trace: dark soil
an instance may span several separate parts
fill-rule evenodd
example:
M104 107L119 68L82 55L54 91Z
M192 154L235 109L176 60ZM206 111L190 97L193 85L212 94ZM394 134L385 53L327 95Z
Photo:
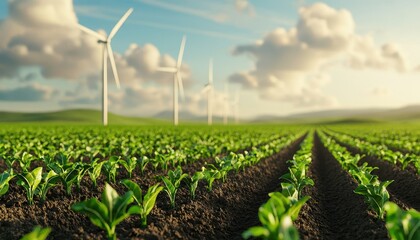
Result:
M369 166L378 167L378 169L374 170L372 173L378 176L380 181L395 180L387 188L391 195L393 195L409 207L413 208L420 211L420 176L417 175L408 170L403 170L399 167L389 162L375 158L377 157L366 156L359 161L359 164L364 164L362 163L367 162ZM360 150L356 148L338 141L335 139L338 143L345 147L354 154L361 154Z
M306 188L303 193L312 197L302 208L299 217L295 223L300 233L301 239L388 239L388 235L383 221L377 219L364 201L363 196L358 195L353 192L357 184L348 173L343 170L338 162L326 148L322 144L318 136L315 134L315 142L313 150L313 157L309 172L309 176L314 180L316 186Z
M133 216L123 221L117 228L118 239L240 239L242 232L251 226L259 225L258 214L258 207L268 199L268 193L278 188L280 182L279 177L287 172L286 160L290 159L297 150L304 137L302 137L289 146L276 154L237 174L231 173L225 183L215 182L212 192L208 192L204 182L200 182L196 199L191 201L188 190L184 187L178 191L175 209L170 209L168 198L164 192L159 195L156 206L148 218L149 226L145 229L139 228L140 218ZM99 198L104 186L105 178L101 177L98 181L98 188L93 189L88 179L82 182L81 190L74 189L72 196L66 196L64 190L61 186L51 189L44 204L36 200L34 205L27 205L24 189L16 184L14 179L8 194L0 198L0 239L18 239L24 234L31 231L35 225L48 226L52 228L50 239L106 239L103 231L92 224L86 216L74 212L69 208L72 204L92 197ZM146 171L142 177L138 172L134 173L133 178L143 189L157 182L156 175L153 171ZM194 169L199 170L204 163L200 161L184 169L187 173ZM112 184L117 191L121 194L126 191L121 185ZM122 172L117 176L117 181L127 176Z

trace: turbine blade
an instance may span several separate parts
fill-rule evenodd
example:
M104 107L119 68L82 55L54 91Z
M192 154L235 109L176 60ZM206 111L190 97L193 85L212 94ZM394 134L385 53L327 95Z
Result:
M212 86L213 82L213 59L210 59L209 66L209 84L211 84Z
M157 70L158 71L162 72L175 73L177 72L177 69L172 67L158 67Z
M120 83L118 74L114 57L113 52L113 51L110 44L108 42L107 47L108 55L111 65L112 70L116 84L118 88L119 90L120 88Z
M184 53L186 40L186 36L184 35L182 40L179 53L177 61L177 66L176 66L179 70L181 66Z
M95 31L88 28L82 25L79 24L77 25L80 30L87 34L95 37L103 41L106 41L106 38Z
M183 85L182 78L180 72L176 72L175 76L176 76L179 87L181 97L182 101L185 101L185 98Z
M108 37L108 41L112 39L121 27L123 24L127 19L133 11L133 8L131 8L127 10L127 11L121 18L114 27L110 33Z

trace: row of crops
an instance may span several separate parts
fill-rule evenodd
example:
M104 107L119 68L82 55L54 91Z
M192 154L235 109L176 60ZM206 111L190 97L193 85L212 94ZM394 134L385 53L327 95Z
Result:
M308 127L272 125L268 126L206 127L116 127L104 129L84 126L62 127L58 126L48 128L23 125L19 126L6 126L0 130L0 238L21 239L88 239L105 238L109 239L202 238L229 238L233 237L273 239L330 238L318 223L325 219L330 228L334 228L331 213L324 210L332 194L343 195L339 191L326 187L322 179L326 173L318 170L326 156L319 149L326 149L337 164L336 174L350 180L346 183L351 190L354 198L363 197L367 218L374 218L377 225L383 224L387 237L394 239L420 239L420 217L418 196L420 192L419 163L415 146L415 135L403 139L413 142L404 145L398 142L398 132L374 132L370 135L367 129L360 128L358 132L344 127L312 129ZM375 165L377 161L391 165L398 178L393 179L394 175L383 175L383 165ZM260 180L269 169L277 169L277 173L267 176L266 185L247 187ZM261 188L262 196L252 196L240 190ZM249 216L242 216L239 210L249 210L254 216L250 222ZM398 190L400 183L413 188L411 193L405 189ZM259 202L255 210L252 204L240 203L255 200ZM381 134L390 134L389 141L381 141ZM310 235L320 229L320 236ZM239 179L241 183L231 184Z

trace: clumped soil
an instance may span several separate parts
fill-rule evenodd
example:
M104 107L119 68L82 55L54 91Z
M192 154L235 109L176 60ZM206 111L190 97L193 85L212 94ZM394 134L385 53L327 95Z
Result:
M363 196L358 195L353 192L357 184L348 173L344 171L338 162L324 146L316 133L314 146L312 154L312 161L309 172L309 176L314 180L315 184L313 187L308 187L304 190L304 194L312 197L303 207L298 218L295 223L302 239L389 239L384 222L375 218L375 214L370 210L364 200Z
M380 181L395 180L387 188L390 194L394 196L410 208L410 207L420 211L420 176L412 172L407 169L403 170L398 166L384 160L381 160L376 157L370 156L366 156L359 161L359 165L360 165L366 162L370 166L379 168L371 172L378 176ZM344 143L336 141L341 145L347 148L351 153L356 154L362 154L360 149L354 147Z
M167 195L163 192L159 195L156 206L148 218L149 225L144 229L139 227L140 220L137 216L133 216L123 221L117 228L117 235L119 239L241 239L241 233L249 227L259 224L258 215L258 207L268 199L268 193L277 189L280 182L279 177L288 171L286 161L291 158L297 150L304 137L304 135L289 146L272 156L262 160L256 165L238 173L230 173L226 182L216 182L213 187L213 191L208 193L205 182L200 182L195 200L191 200L189 193L184 185L177 193L176 207L171 209ZM36 199L34 205L27 205L24 189L16 184L16 179L12 180L9 193L0 199L0 239L18 239L26 233L31 231L35 225L48 226L52 228L50 239L106 239L104 232L92 224L86 216L72 211L70 208L72 204L91 198L100 198L106 179L102 175L98 181L98 188L92 188L90 179L86 175L80 190L74 189L71 196L67 196L62 186L53 187L48 194L47 201L43 204ZM133 179L142 187L143 191L149 186L158 182L158 173L151 171L146 171L143 176L137 172L133 174ZM187 172L201 169L202 165L211 159L207 159L183 168ZM119 184L110 184L121 194L127 190ZM117 182L128 176L122 169L117 176Z

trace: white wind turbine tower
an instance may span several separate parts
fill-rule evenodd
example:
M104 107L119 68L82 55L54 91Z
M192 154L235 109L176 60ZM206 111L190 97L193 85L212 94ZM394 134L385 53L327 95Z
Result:
M228 124L228 120L229 104L228 87L228 85L225 81L224 88L224 120L223 118L224 125L227 125Z
M113 28L108 37L106 37L88 28L78 24L79 29L88 34L97 38L99 44L103 44L103 58L102 81L103 79L102 88L102 112L103 116L102 117L103 124L105 127L108 123L108 93L107 70L107 63L108 59L109 59L114 77L117 87L120 88L120 83L117 70L112 48L111 47L111 42L113 38L132 12L133 10L131 7L122 17Z
M175 67L160 67L156 70L163 72L173 73L174 75L173 86L174 90L173 101L174 112L173 113L174 125L178 125L178 89L179 87L181 97L184 101L184 92L182 79L181 72L181 68L184 51L185 48L186 38L184 35L183 37L180 48L177 61Z
M232 103L234 114L234 119L236 124L238 124L239 120L238 113L239 115L239 109L238 111L239 105L239 100L240 98L239 93L237 90L235 94L235 99Z
M208 119L208 125L212 125L213 99L213 61L211 58L209 64L209 69L208 84L206 84L202 91L202 94L207 93L208 101L207 111Z

